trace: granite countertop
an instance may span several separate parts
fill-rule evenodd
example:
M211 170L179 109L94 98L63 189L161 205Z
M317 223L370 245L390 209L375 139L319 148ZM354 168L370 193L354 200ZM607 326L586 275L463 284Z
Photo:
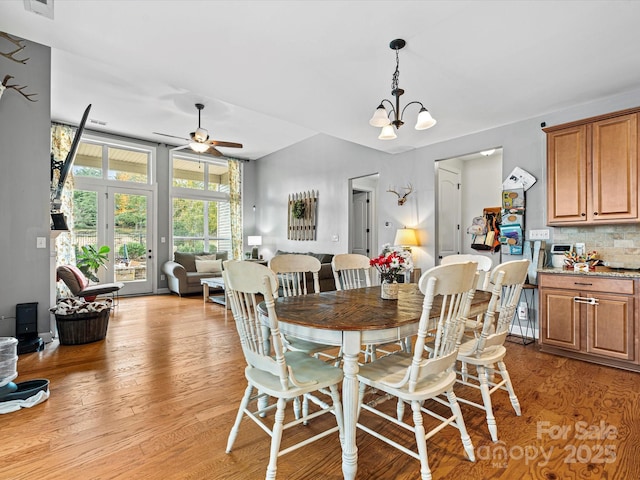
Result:
M577 275L598 276L632 278L640 278L640 270L631 270L615 269L603 266L598 266L588 272L577 272L572 269L545 267L537 270L539 273L554 274Z

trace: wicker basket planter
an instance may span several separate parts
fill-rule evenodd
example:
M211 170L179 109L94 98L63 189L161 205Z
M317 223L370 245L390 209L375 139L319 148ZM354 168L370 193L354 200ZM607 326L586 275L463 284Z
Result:
M105 339L107 331L112 302L108 299L103 302L87 302L82 299L70 298L66 298L58 301L57 305L49 310L55 314L59 340L61 345L75 345L89 343Z
M65 315L56 314L56 322L60 344L65 345L75 345L89 343L105 339L107 331L110 313L110 308L99 312L81 313L77 314Z

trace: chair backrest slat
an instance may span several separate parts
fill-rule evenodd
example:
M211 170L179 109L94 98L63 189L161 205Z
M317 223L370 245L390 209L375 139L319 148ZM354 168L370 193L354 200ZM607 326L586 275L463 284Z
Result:
M483 255L473 254L454 254L443 257L441 261L441 265L445 265L453 263L465 262L469 261L478 263L479 280L478 281L477 289L488 291L490 287L489 285L490 281L490 274L493 264L492 258Z
M370 270L371 272L370 259L364 255L356 254L338 254L333 257L331 264L335 282L336 290L348 290L372 285Z
M269 263L269 267L276 275L284 297L303 295L309 293L307 288L306 279L306 273L311 273L313 280L314 293L320 293L319 276L319 272L321 268L321 262L316 258L308 255L298 254L284 254L273 257Z
M491 273L492 296L487 310L484 317L482 330L474 346L473 353L477 355L492 346L501 345L504 341L517 308L523 285L525 283L530 260L524 259L502 263L495 267Z
M477 281L477 265L473 262L465 262L435 267L425 272L420 278L419 285L421 292L425 295L412 362L408 373L405 377L407 390L413 392L420 380L430 375L452 368L455 361L459 340L463 333L465 319L468 315L475 290ZM432 317L437 317L435 337L429 357L425 358L425 345L427 337L432 329ZM442 299L439 312L434 312L434 301L438 296ZM400 387L406 385L396 385Z

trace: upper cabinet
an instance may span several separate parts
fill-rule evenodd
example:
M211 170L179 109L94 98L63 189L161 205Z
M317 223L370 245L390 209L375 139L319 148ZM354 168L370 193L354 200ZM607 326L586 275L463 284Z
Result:
M547 169L548 225L606 224L638 222L638 172L638 119L640 108L592 118L543 129L547 134Z

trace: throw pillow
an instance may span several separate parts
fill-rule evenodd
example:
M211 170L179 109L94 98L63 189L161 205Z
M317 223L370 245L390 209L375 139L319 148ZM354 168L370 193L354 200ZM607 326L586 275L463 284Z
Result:
M195 261L196 265L196 271L199 273L222 273L222 260L201 260L197 256Z
M197 260L212 261L217 259L217 254L207 254L205 255L196 255L195 258L196 262Z

